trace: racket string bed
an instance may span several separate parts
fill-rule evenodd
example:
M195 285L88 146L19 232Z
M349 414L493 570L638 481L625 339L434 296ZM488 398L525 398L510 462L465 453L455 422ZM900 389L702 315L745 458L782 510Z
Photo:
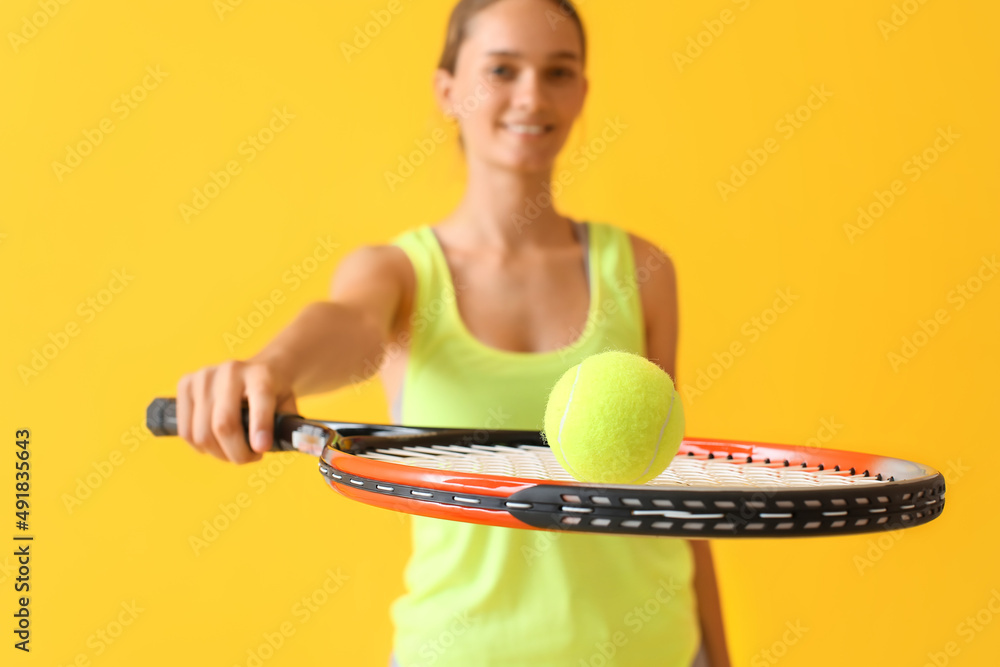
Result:
M665 471L644 485L656 487L739 487L743 488L812 487L847 485L877 485L884 482L876 477L819 465L806 467L787 466L783 463L747 462L724 459L678 455ZM497 475L517 478L574 482L574 478L562 468L549 448L535 445L510 446L506 445L435 445L374 450L358 455L367 458L397 464L458 472Z

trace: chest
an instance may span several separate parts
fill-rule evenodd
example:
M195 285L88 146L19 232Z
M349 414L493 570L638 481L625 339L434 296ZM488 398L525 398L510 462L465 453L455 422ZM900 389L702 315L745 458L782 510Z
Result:
M573 255L544 259L531 258L501 260L471 256L447 257L448 278L454 289L454 299L440 308L455 308L458 322L467 334L483 345L504 351L536 353L560 349L578 340L592 314L590 306L591 283L585 271L582 252ZM385 357L381 371L382 381L391 403L395 403L405 375L409 354L408 345L398 345ZM396 341L409 339L413 299L412 293L393 336Z
M449 276L455 290L455 303L461 323L470 335L486 346L508 351L534 353L550 351L569 345L579 337L586 324L590 308L590 287L581 252L575 252L550 257L494 258L466 256L448 258Z

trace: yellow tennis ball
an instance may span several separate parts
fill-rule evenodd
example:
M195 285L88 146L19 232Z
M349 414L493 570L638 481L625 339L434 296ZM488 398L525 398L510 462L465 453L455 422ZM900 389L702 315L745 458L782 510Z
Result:
M684 432L684 413L680 398L669 375L657 365L641 356L619 351L612 351L591 356L567 371L552 388L546 408L544 424L545 437L558 462L576 479L587 482L619 484L642 484L654 478L667 468L680 446Z

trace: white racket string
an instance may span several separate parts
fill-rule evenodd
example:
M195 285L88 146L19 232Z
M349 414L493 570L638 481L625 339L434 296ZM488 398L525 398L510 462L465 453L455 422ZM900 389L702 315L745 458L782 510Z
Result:
M848 470L835 470L831 465L825 468L786 466L781 462L745 462L697 456L678 455L664 472L648 482L644 486L692 487L754 487L759 488L792 487L808 488L853 485L876 485L885 483L876 477L853 474ZM374 450L358 455L365 458L403 465L457 472L485 474L536 480L576 481L558 462L549 448L535 445L436 445Z

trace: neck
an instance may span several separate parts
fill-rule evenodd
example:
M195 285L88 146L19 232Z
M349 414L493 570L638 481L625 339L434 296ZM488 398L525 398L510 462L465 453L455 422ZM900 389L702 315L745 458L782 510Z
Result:
M479 161L469 161L468 166L468 183L463 198L455 210L444 223L466 242L511 251L530 246L550 246L563 244L572 239L571 220L556 212L551 195L551 167L539 172L516 172Z

